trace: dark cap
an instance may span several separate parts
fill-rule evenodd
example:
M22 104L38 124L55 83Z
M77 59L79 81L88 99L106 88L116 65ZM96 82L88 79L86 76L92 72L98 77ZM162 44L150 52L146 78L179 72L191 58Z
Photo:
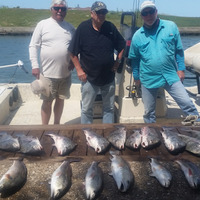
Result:
M102 2L100 1L96 1L96 2L92 4L91 11L93 11L106 10L108 12L106 5Z

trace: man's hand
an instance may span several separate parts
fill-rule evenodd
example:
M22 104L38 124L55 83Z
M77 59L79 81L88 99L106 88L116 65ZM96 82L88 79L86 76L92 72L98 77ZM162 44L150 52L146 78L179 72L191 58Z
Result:
M136 80L134 81L136 86L140 86L141 84L140 80Z
M183 71L177 71L177 73L182 83L184 80L185 76L185 72Z
M40 69L39 68L35 68L33 69L32 70L32 75L36 77L36 79L39 79L40 73Z
M115 61L113 66L112 69L113 72L116 72L120 64L118 63L120 62Z
M81 67L78 71L77 69L77 74L79 78L80 81L85 82L87 81L87 75L82 69Z
M75 67L72 61L70 61L68 68L71 72Z

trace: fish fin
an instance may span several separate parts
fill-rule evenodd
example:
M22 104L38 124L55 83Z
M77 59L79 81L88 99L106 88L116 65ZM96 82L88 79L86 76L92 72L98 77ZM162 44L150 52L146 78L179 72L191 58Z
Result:
M82 128L83 132L85 130L91 130L91 128Z
M112 172L109 172L108 175L113 176Z
M51 185L51 180L52 179L48 180L48 184Z
M156 176L152 173L150 173L149 176L154 177Z
M121 125L115 125L114 127L118 129L123 128L125 128L125 126Z
M109 152L111 156L118 155L120 154L120 151L116 150L114 151L110 150Z

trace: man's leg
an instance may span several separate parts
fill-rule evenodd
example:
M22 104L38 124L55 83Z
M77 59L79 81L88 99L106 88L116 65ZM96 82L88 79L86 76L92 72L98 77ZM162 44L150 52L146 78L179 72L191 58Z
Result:
M145 112L143 116L144 122L147 123L155 123L156 121L155 109L156 107L156 101L158 88L149 89L144 87L145 86L141 85L142 93L142 100L144 104L144 108Z
M54 100L50 101L43 100L43 102L41 108L41 112L42 124L44 125L49 123L50 118L51 114L51 110L52 102Z
M111 83L101 87L102 98L103 102L103 123L114 123L114 108L115 92L115 81L114 81Z
M64 104L64 99L62 99L56 98L54 106L54 124L60 124L60 120L63 112Z
M185 89L183 83L182 85L181 81L179 81L169 86L168 84L165 88L167 91L173 98L179 106L183 111L186 116L191 115L198 115L199 117L199 114L195 106L189 96Z
M95 99L99 89L99 87L93 85L89 82L88 81L84 83L82 83L81 91L82 95L81 112L81 124L91 124L93 121L93 108Z

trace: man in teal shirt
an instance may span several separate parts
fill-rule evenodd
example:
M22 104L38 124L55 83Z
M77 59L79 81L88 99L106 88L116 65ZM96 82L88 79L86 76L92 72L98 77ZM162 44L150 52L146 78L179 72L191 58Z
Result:
M133 70L133 74L136 85L141 84L142 92L142 97L145 109L144 118L145 123L152 123L156 122L155 112L157 91L161 87L168 91L168 92L174 99L183 111L187 117L186 121L190 120L194 121L198 121L199 115L197 110L188 95L182 83L184 79L184 72L185 68L184 59L184 54L181 40L178 28L174 22L160 19L157 16L157 10L155 4L150 1L144 1L141 6L140 10L144 25L133 36L129 54Z

